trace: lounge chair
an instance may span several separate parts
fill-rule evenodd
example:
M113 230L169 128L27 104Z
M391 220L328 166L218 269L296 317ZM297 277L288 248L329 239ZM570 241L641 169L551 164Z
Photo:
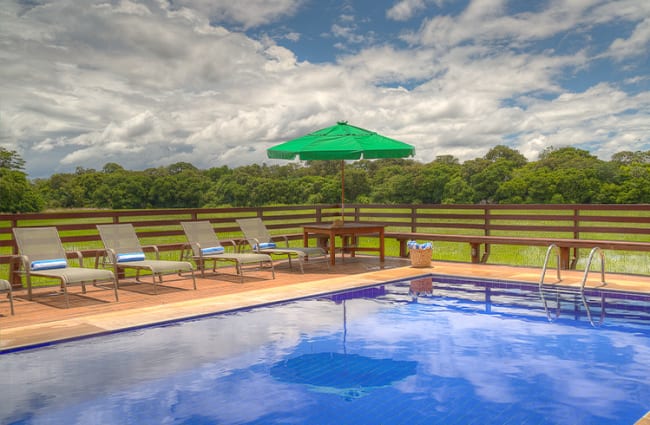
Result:
M81 285L83 293L86 293L86 284L91 283L97 286L98 281L112 281L116 301L118 301L117 280L114 274L109 270L83 267L83 259L81 253L76 252L80 267L70 267L67 261L67 255L55 227L36 227L34 228L14 228L13 232L21 258L21 268L18 272L25 275L28 291L28 299L32 300L32 276L50 278L59 280L65 296L66 307L69 307L68 292L67 287L74 284Z
M236 219L248 243L254 252L281 255L287 255L289 262L289 266L292 267L292 256L297 259L302 273L304 273L303 262L308 259L321 257L327 261L327 254L324 249L317 247L289 247L288 237L284 236L275 236L284 240L284 247L279 247L273 240L273 238L264 224L261 219L257 218ZM329 269L329 261L327 263Z
M14 310L13 299L12 287L10 283L6 280L2 279L0 279L0 293L5 293L9 294L7 296L9 300L10 306L11 315L15 314Z
M190 222L180 222L183 228L189 243L186 248L190 247L191 257L194 260L201 272L203 278L205 274L205 262L213 261L213 272L216 272L216 267L218 262L234 263L238 274L243 282L244 277L243 273L244 265L251 264L255 264L261 269L266 268L270 270L274 280L275 278L273 263L271 256L267 254L255 253L240 253L226 252L209 221L194 221Z
M190 262L165 260L160 260L158 248L155 245L147 246L155 251L155 259L147 259L143 248L140 243L134 228L131 224L109 224L107 225L97 225L98 230L106 251L108 257L108 261L112 264L116 275L119 276L120 270L127 269L132 269L136 270L136 281L140 282L140 271L147 270L151 272L153 283L154 291L157 295L157 286L156 277L162 284L162 276L166 274L190 272L192 277L194 290L196 290L196 283L193 266Z

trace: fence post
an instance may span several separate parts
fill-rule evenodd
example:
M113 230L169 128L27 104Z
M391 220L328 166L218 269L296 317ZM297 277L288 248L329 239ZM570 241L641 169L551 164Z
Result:
M580 211L577 207L573 209L573 239L580 239L580 234L579 230L580 224ZM568 267L573 268L579 257L579 250L576 246L573 250L573 256L574 260L569 263ZM569 259L567 255L566 261L569 262Z
M18 255L18 249L16 241L12 230L10 235L12 243L12 255L14 256L10 261L9 265L9 269L10 283L13 289L22 289L22 281L21 277L19 273L20 269L20 261ZM11 220L10 219L12 229L18 227L18 221L16 215L17 214L13 214Z
M411 218L411 232L415 233L416 231L417 233L417 207L413 206L411 206L410 210L412 211L410 212Z

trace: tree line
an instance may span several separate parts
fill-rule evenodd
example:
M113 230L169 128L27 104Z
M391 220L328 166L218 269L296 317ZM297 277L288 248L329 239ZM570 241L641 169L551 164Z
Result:
M650 151L624 151L614 154L610 161L601 160L587 151L571 147L549 148L542 152L536 161L528 161L519 151L500 145L493 148L483 157L461 162L451 155L443 155L426 164L410 159L361 160L345 164L345 200L352 203L417 204L529 203L586 204L593 203L618 204L650 203ZM72 173L60 173L44 179L29 180L24 171L25 161L15 152L0 147L0 211L5 212L33 212L55 208L104 208L109 209L237 207L302 204L339 203L341 199L341 171L339 161L313 161L280 165L251 165L232 168L225 166L202 170L186 162L138 171L127 170L115 163L108 163L100 170L79 167Z

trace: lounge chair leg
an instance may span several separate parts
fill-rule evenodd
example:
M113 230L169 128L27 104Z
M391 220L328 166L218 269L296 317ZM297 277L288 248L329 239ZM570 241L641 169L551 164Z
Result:
M32 301L32 289L31 280L28 275L27 279L28 295L28 300L31 301Z
M69 302L67 287L67 284L64 283L63 286L65 300L66 304L66 308L68 308L70 307Z
M114 291L116 302L120 301L119 300L118 291L118 282L116 276L114 279Z

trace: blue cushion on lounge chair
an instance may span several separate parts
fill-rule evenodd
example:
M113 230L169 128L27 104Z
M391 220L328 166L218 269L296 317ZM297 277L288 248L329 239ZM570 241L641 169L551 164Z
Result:
M36 271L39 270L43 270L63 268L67 267L67 262L65 258L56 259L42 260L33 261L30 266L32 270Z
M217 254L222 253L225 251L224 247L220 246L215 246L217 247L212 247L202 248L200 252L204 255Z
M118 254L117 257L117 261L118 263L122 262L143 261L145 260L145 254L141 252L136 252L134 253L128 253Z
M263 249L276 248L276 244L272 242L269 242L265 243L260 243L259 245L259 249ZM257 245L253 248L257 249L258 246Z

